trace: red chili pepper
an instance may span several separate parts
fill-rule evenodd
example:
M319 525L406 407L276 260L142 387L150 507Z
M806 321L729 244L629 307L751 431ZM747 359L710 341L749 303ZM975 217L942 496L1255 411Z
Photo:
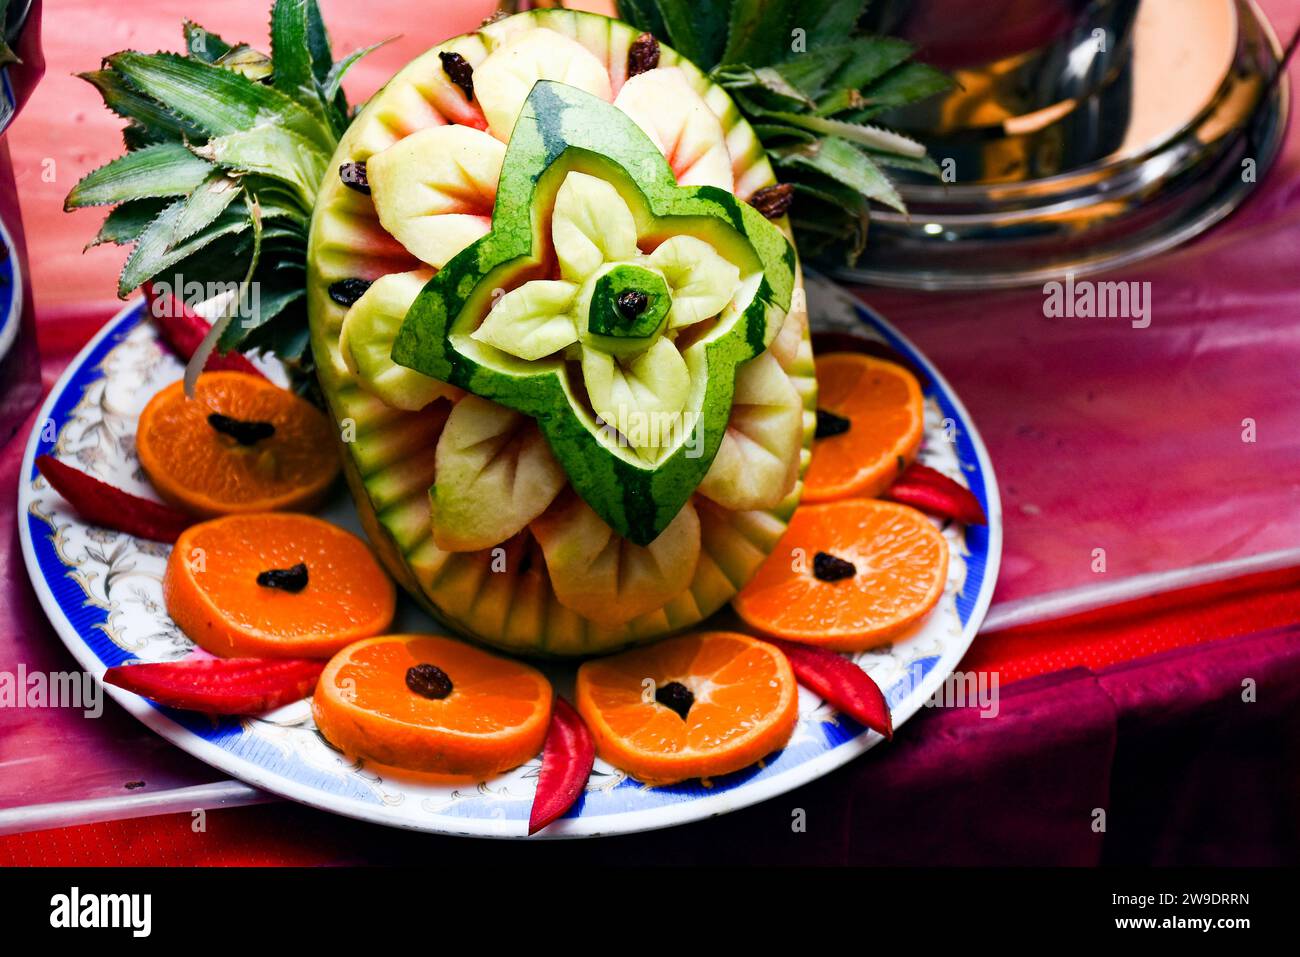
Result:
M188 361L197 349L211 328L210 324L191 310L179 299L158 293L152 283L147 283L144 288L150 314L164 340L182 360ZM262 372L243 355L237 352L222 354L214 351L207 361L204 368L209 371L238 371L265 378Z
M535 834L568 811L582 794L594 764L594 742L589 730L576 710L558 695L554 700L551 720L545 742L540 773L530 816L528 834Z
M831 650L775 638L764 638L782 650L789 661L798 681L838 709L888 739L892 739L892 717L884 695L879 687L867 673L843 656Z
M885 498L911 506L936 517L947 518L969 525L987 525L987 518L978 500L971 491L938 471L915 462L906 469L884 494Z
M181 661L114 666L105 672L104 681L167 706L217 715L260 714L306 697L314 687L326 662L306 659L214 658L194 658Z
M55 459L49 455L41 455L35 460L38 470L51 486L84 518L96 525L119 530L140 537L173 544L181 532L195 522L195 518L175 508L128 493Z

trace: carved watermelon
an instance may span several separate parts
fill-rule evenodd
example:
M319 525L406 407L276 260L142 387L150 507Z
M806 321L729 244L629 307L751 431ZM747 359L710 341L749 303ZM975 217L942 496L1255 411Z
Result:
M628 51L638 33L619 21L573 11L538 10L508 18L442 44L408 64L368 103L340 142L316 205L309 245L309 313L320 384L345 440L348 478L368 532L389 569L436 617L461 633L522 654L566 656L601 653L694 625L730 600L776 543L795 504L814 426L815 382L795 256L785 221L767 222L746 200L775 179L757 138L724 92L666 46L655 69L627 78Z

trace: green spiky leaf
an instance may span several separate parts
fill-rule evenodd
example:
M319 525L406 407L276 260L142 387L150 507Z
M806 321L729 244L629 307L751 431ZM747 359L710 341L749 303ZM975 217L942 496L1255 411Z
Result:
M895 187L871 158L849 141L834 137L827 137L807 146L798 148L777 159L780 166L814 171L854 190L866 198L880 202L900 212L905 212L905 206Z
M758 64L779 62L790 54L792 41L790 27L795 11L799 6L798 0L732 0L725 48L721 58L722 63L731 64L735 63ZM694 4L699 7L710 4Z
M275 126L260 126L250 130L236 132L214 138L195 150L200 156L225 168L243 172L257 173L284 183L291 187L305 211L310 211L328 158L303 137L287 129Z
M292 97L315 96L316 78L313 68L313 58L309 43L308 0L282 0L273 5L270 30L272 58L274 65L273 82L275 87Z
M77 74L96 88L108 108L118 115L133 122L140 127L145 135L155 142L188 138L201 138L202 132L198 127L184 119L173 114L156 101L142 95L129 86L123 77L112 70L103 69Z
M105 219L99 231L87 248L106 243L124 245L133 244L168 203L167 199L146 199L124 203L113 209Z
M169 107L172 111L194 122L213 137L249 130L258 125L279 125L303 136L324 151L332 150L335 137L305 105L276 89L215 65L168 53L146 54L128 51L107 57L107 63L125 77L133 86Z
M183 24L185 55L126 51L107 58L100 69L84 74L114 112L129 121L122 134L129 153L82 179L67 198L68 207L116 204L92 242L134 245L118 282L123 297L146 280L166 277L206 283L255 283L260 293L252 317L226 328L219 343L222 350L268 348L304 372L309 371L305 301L306 239L315 192L330 156L349 121L349 106L340 85L346 69L379 44L366 47L335 63L317 0L275 0L271 12L270 57L248 43L232 43L189 20Z
M183 24L183 36L187 54L192 57L213 64L233 47L217 35L208 31L193 21L186 20Z
M881 114L947 89L952 81L932 68L909 61L913 47L901 40L865 34L860 27L867 0L733 0L711 3L694 0L618 0L619 15L675 47L726 89L754 128L776 167L798 187L791 217L801 249L808 253L845 243L850 261L862 250L869 201L902 210L902 199L884 169L931 175L937 170L918 143L871 123Z
M657 0L657 8L666 32L666 39L673 48L706 71L719 63L727 43L729 18L726 3L702 3L697 0Z
M212 164L196 156L182 145L175 143L161 143L133 151L88 174L74 187L65 201L65 210L86 206L107 205L139 199L186 195L199 186L213 169Z

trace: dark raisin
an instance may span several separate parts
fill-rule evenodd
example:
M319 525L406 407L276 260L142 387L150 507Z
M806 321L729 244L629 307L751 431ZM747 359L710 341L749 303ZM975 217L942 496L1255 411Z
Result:
M645 32L639 35L629 48L627 64L627 74L630 78L654 69L658 66L660 59L660 50L658 41L652 34Z
M366 162L346 162L340 165L339 174L341 181L344 185L362 194L369 195L371 190L368 180Z
M208 415L207 420L212 428L234 439L242 446L251 446L274 435L275 427L271 422L242 420L214 412Z
M816 421L815 438L822 439L843 434L851 428L851 420L824 409L818 408L816 412Z
M124 784L125 789L130 790L138 789L143 787L146 785L146 781L131 781Z
M673 681L657 688L655 696L657 703L672 710L685 720L695 700L692 692L679 682Z
M328 292L331 299L343 307L350 307L366 292L371 285L371 281L358 278L350 278L337 281L330 285Z
M856 573L856 568L853 563L825 552L819 551L814 557L813 569L815 578L825 582L833 582L854 577Z
M789 212L794 196L794 188L792 184L780 183L765 187L755 192L749 201L766 219L777 219Z
M451 81L463 91L467 100L473 101L474 95L473 68L461 54L453 52L440 51L439 55L444 71Z
M452 693L453 685L448 675L441 669L431 663L422 663L408 668L405 678L407 687L414 693L433 700L442 700Z
M643 292L632 290L627 290L620 294L616 301L618 311L624 318L632 320L644 312L649 303L649 297Z
M293 593L298 593L304 590L308 583L308 569L305 563L301 562L287 569L271 569L259 573L256 580L259 586L272 588Z

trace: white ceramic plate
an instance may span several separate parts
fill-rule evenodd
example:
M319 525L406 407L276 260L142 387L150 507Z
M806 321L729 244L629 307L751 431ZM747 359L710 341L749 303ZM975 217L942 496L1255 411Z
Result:
M56 630L83 668L98 678L111 665L134 660L156 661L180 658L194 647L165 612L160 586L169 547L86 524L38 477L33 460L47 452L132 493L152 496L134 453L137 416L152 394L182 375L182 366L157 340L142 303L135 303L111 320L74 360L50 393L26 449L17 505L24 558L36 592ZM442 786L349 760L327 745L315 730L306 701L259 718L222 720L160 707L112 686L107 693L142 722L192 755L249 784L318 808L379 823L430 832L496 838L524 836L540 760L476 785ZM952 557L946 591L935 613L891 647L855 656L886 692L898 727L922 706L959 662L983 619L993 591L1001 550L1001 506L992 470L979 435L950 387L907 340L855 300L821 279L809 282L813 324L851 325L886 342L929 375L923 460L972 488L991 520L988 528L945 527ZM799 724L789 746L756 766L722 778L651 789L598 760L585 795L567 817L543 831L540 837L572 837L627 833L675 825L729 812L791 790L846 763L881 740L801 688ZM402 630L439 630L408 600L398 615ZM341 498L325 516L356 529L356 519L350 503ZM548 669L560 693L568 693L573 668L559 664Z

